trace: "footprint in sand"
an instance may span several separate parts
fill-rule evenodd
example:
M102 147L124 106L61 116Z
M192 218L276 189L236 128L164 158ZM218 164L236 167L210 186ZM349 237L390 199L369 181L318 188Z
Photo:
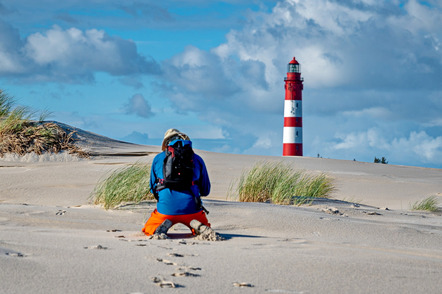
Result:
M166 255L173 257L184 257L184 255L176 253L169 253Z
M201 276L199 274L195 274L190 272L184 271L185 272L181 272L173 273L172 276L179 277L197 277Z
M5 255L13 257L23 257L25 256L21 253L17 252L7 252Z
M171 276L176 277L198 277L201 275L191 272L194 271L201 271L201 267L195 267L182 265L178 265L177 263L169 260L160 258L156 258L156 261L159 262L163 263L166 265L171 265L178 266L177 271L171 274ZM167 281L161 278L155 277L152 279L154 283L162 288L169 288L184 287L184 286L176 284L170 281ZM171 252L173 253L168 253L168 256L179 258L182 258L186 256L183 254L177 253ZM196 256L194 255L189 255L192 256Z
M97 246L84 247L84 249L90 249L105 250L109 248L101 245L95 245Z
M178 242L178 244L183 245L195 245L199 243L195 242L188 242L184 240L182 240Z
M66 210L58 210L56 213L56 215L64 215L66 212Z
M234 281L233 286L242 288L249 287L253 287L255 286L249 283L248 283L240 282L242 283L236 282L235 283Z
M153 277L152 280L156 285L162 288L173 288L182 287L181 285L173 283L172 281L168 281L158 277Z
M193 257L200 256L197 254L187 254L173 253L169 253L166 255L173 257L183 257L187 256Z
M327 208L323 208L322 211L323 212L330 214L335 214L342 215L342 214L337 208L333 207L329 207Z
M178 268L178 271L200 271L203 269L199 267L186 266L188 267L182 267Z
M1 248L0 246L0 255L4 255L12 257L25 257L25 255L19 252L4 248Z
M364 210L364 214L365 213L368 215L383 215L381 213L375 212L376 211L366 212Z
M177 265L177 263L167 260L159 258L155 259L159 262L161 262L167 265Z

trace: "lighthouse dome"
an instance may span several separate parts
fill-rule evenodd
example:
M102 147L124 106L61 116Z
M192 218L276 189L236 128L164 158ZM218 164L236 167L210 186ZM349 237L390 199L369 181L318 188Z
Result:
M293 57L293 58L290 62L290 64L299 64L295 57Z
M300 65L294 56L293 59L289 62L288 67L288 68L287 72L290 73L300 73Z

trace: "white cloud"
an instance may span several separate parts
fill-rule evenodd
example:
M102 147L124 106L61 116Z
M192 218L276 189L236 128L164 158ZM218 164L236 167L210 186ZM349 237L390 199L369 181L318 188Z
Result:
M364 108L364 109L348 111L344 111L341 113L345 116L353 117L358 118L372 118L370 119L382 118L387 119L392 116L392 114L390 110L389 110L384 107L379 106L379 107Z
M422 125L429 127L433 127L435 126L442 127L442 117L440 118L436 118L428 122L429 123L425 123Z
M424 163L442 164L442 136L434 137L429 136L425 131L418 132L414 132L414 131L410 133L408 138L401 138L395 139L392 143L392 150L397 152L403 156L408 155L412 157L421 159Z
M4 65L0 70L0 74L19 74L30 81L34 79L71 82L76 81L92 80L96 72L103 72L117 76L140 74L155 74L159 72L159 67L156 62L140 55L134 42L109 35L102 30L92 29L83 31L76 28L63 29L57 25L44 32L31 34L22 42L17 31L0 23L0 35L4 35L0 40L0 65Z
M133 131L133 132L127 135L120 139L126 142L130 142L132 143L148 145L150 142L148 134L135 131Z
M217 56L209 52L204 51L192 46L187 46L185 51L170 60L163 63L164 76L174 88L173 90L178 94L187 94L192 95L183 98L189 100L212 102L219 99L223 100L230 96L238 90L238 86L230 76L225 74L230 70L227 66L221 62ZM178 103L177 107L190 108L183 103Z
M342 141L333 146L333 148L338 150L341 149L352 149L356 154L360 150L366 149L368 147L379 149L389 149L390 146L376 129L370 129L363 132L355 132L348 134L338 134L336 137Z
M338 36L342 36L353 32L360 22L364 22L373 17L373 13L367 10L354 9L354 8L346 6L334 1L312 0L308 1L292 0L294 1L288 1L295 5L300 16L304 19L313 21L323 29L328 31Z
M362 158L369 161L376 156L378 157L383 156L387 158L391 164L400 164L404 162L416 165L439 166L442 162L442 136L438 136L434 137L429 135L424 131L417 132L413 131L402 137L389 136L389 134L376 129L370 129L366 131L337 135L337 143L329 143L331 147L342 157L347 159L354 158Z
M415 0L410 0L405 3L404 8L408 14L399 16L393 16L388 19L392 25L403 27L411 32L415 35L422 32L439 34L437 35L441 36L440 28L440 24L442 21L442 16L440 12L440 3L435 3L427 5L424 3L420 3Z
M22 63L19 49L22 45L18 31L6 23L0 20L0 76L9 73L16 74L21 72L25 69Z
M134 114L140 117L147 118L151 118L154 114L152 111L151 107L147 100L146 100L142 94L135 94L130 98L128 102L125 106L125 112L128 114Z

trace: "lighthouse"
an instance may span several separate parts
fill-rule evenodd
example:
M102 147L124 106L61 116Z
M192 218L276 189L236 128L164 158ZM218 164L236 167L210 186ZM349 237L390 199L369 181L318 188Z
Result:
M283 144L283 156L303 156L302 131L302 101L303 79L300 72L300 65L295 57L288 63L287 77L284 78L285 82L285 92L284 115Z

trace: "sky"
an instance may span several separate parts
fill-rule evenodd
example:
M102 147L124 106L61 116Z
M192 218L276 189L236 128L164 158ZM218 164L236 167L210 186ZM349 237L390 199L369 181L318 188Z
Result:
M0 0L0 88L22 105L38 111L50 111L49 118L89 131L113 138L141 144L160 145L165 131L174 127L188 134L194 142L194 148L227 153L282 156L284 84L288 64L294 56L301 65L301 74L304 79L303 102L303 142L304 156L373 162L375 157L385 157L389 164L442 168L442 2L438 0L419 1L415 0L294 0L276 1L254 0L166 0L160 1L138 0L62 0Z

